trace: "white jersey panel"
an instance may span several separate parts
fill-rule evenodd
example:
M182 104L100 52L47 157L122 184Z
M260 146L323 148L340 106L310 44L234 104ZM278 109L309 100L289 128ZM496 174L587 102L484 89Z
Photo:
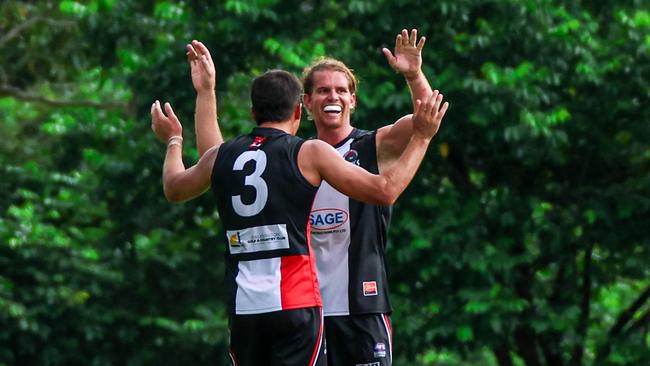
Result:
M241 261L238 264L239 271L236 277L237 288L236 295L236 314L256 314L282 310L281 293L281 256L272 258L255 260Z
M348 293L349 282L348 251L351 240L349 198L332 187L327 182L323 181L316 195L310 216L312 228L312 247L315 253L324 314L326 316L350 315ZM336 149L342 155L349 151L353 139L349 139L346 143Z

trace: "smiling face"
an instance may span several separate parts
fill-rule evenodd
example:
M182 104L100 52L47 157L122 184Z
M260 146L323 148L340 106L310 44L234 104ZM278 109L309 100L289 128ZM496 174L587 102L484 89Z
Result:
M306 107L314 120L319 131L333 129L346 128L350 126L350 115L356 104L356 95L350 89L350 83L344 72L328 69L317 71L313 74L313 86L310 94L305 94L304 101Z

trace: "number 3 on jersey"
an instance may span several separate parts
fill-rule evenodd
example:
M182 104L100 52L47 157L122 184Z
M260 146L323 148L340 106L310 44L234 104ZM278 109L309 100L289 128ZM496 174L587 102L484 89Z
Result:
M251 160L255 161L255 169L252 174L245 176L244 185L253 187L256 193L254 201L250 204L246 204L242 202L241 195L232 196L231 201L234 209L237 214L244 217L249 217L260 213L265 206L268 198L268 187L265 181L261 176L266 167L267 159L265 152L261 150L247 151L241 154L235 161L233 167L233 171L238 171L243 170L244 166Z

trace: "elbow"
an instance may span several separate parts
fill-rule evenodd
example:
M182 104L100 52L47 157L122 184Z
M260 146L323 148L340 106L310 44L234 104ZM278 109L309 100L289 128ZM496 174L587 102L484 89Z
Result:
M382 188L380 195L378 195L376 204L383 205L394 205L400 195L401 192L390 186L386 186L383 190Z
M183 197L181 195L179 190L175 189L174 189L173 185L169 184L164 184L163 189L165 197L169 203L178 203L183 201Z

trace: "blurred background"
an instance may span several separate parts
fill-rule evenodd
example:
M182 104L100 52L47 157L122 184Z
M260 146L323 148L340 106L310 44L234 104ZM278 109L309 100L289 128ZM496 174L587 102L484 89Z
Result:
M650 365L650 3L646 0L597 1L525 0L446 0L430 1L382 0L66 1L2 1L0 6L0 346L0 365L227 365L227 330L223 299L223 233L211 194L183 204L167 204L162 192L161 171L165 148L151 133L149 107L154 100L171 101L185 127L185 159L188 166L197 160L193 131L194 93L185 56L185 44L196 38L210 48L217 68L220 125L226 139L251 129L249 91L251 79L269 68L283 68L298 74L313 58L325 55L338 58L354 69L361 82L353 125L372 130L413 111L405 80L388 66L380 48L393 48L397 32L415 27L427 40L423 53L424 71L433 87L440 89L452 104L417 176L395 206L388 248L393 314L395 365L550 366ZM310 138L316 131L306 117L298 135Z

